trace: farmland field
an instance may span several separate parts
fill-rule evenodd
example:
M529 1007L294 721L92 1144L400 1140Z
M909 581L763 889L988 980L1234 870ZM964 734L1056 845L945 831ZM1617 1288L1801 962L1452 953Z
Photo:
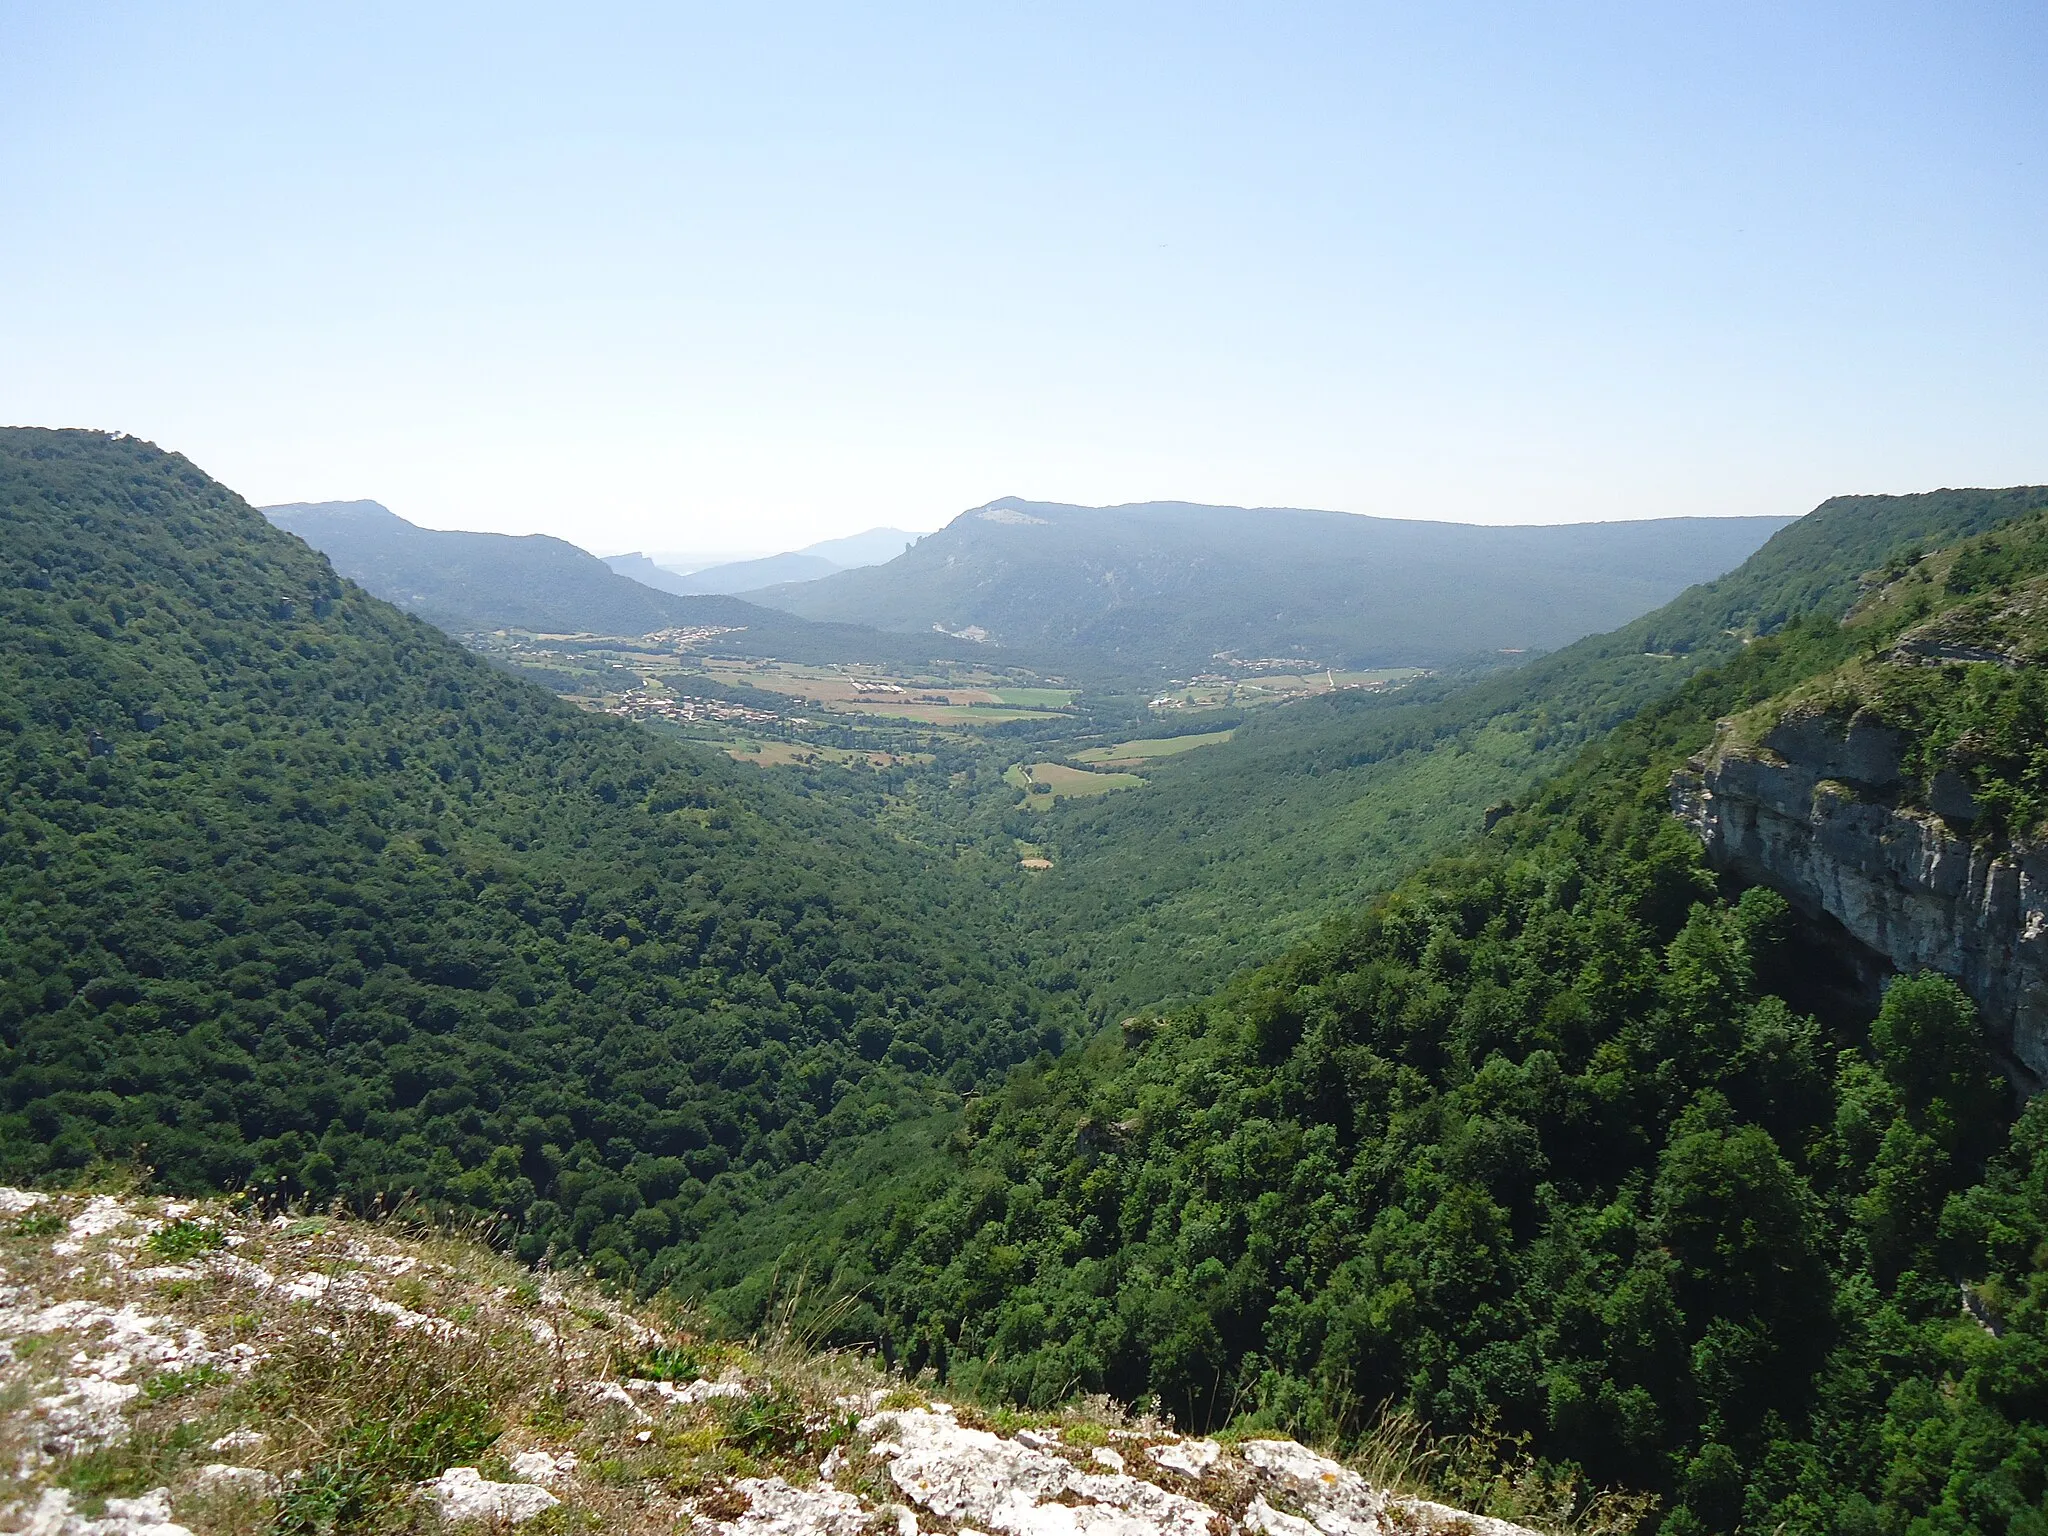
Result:
M1422 668L1378 668L1338 672L1328 669L1289 673L1264 673L1234 678L1208 676L1167 688L1152 699L1154 711L1270 705L1338 690L1357 689L1376 690L1406 683L1426 674Z
M1042 703L1064 705L1073 698L1070 690L994 687L1002 679L986 675L951 677L886 675L875 668L829 667L777 662L731 662L708 658L704 671L718 680L791 696L830 711L932 724L977 725L1048 717Z
M888 767L903 763L928 763L931 759L930 754L845 749L799 741L762 740L731 742L723 748L730 757L767 767L818 764Z
M1030 687L1003 687L994 690L996 700L1002 704L1038 708L1063 709L1070 705L1075 695L1075 690L1056 688Z
M1105 773L1086 771L1051 762L1039 762L1022 771L1028 786L1044 786L1051 794L1027 795L1027 800L1039 801L1092 796L1116 790L1143 786L1144 780L1133 774L1117 772Z
M1173 756L1199 747L1221 743L1230 739L1235 731L1227 730L1165 738L1152 738L1127 741L1104 747L1091 748L1075 754L1075 760L1092 764L1133 763Z

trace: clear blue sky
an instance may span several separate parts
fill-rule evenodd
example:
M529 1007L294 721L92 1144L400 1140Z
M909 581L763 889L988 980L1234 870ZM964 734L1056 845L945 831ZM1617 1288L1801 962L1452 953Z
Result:
M430 525L553 531L600 549L774 549L883 522L921 529L1002 493L1089 503L1163 497L1495 521L1801 511L1829 493L2048 479L2048 9L2038 4L1177 4L488 6L58 5L0 2L0 420L122 428L180 449L257 501L372 496Z

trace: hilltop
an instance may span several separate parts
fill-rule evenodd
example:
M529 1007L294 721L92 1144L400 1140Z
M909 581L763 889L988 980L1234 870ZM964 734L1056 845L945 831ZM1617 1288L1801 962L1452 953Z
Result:
M887 629L984 635L995 644L1058 654L1089 653L1130 670L1206 672L1275 659L1292 665L1438 667L1514 651L1549 649L1616 625L1737 564L1787 521L1782 518L1677 519L1552 527L1461 525L1277 508L1246 509L1168 502L1094 508L1004 498L963 514L886 564L750 593L748 598L813 619L861 623Z
M342 576L449 631L512 628L549 633L641 634L672 626L746 623L752 606L725 600L685 601L614 573L600 560L567 541L544 535L516 536L421 528L372 500L346 502L280 504L259 509L275 526L297 535L327 556Z
M1528 1536L1505 1521L1473 1517L1415 1496L1416 1455L1392 1488L1288 1440L1250 1438L1226 1447L1107 1404L1032 1414L940 1401L864 1356L814 1354L785 1334L747 1346L709 1341L686 1314L627 1306L573 1274L527 1271L473 1241L412 1222L379 1223L129 1195L60 1196L0 1187L0 1265L4 1265L0 1502L13 1528L42 1536L187 1536L260 1530L389 1532L460 1528L630 1532L707 1529L721 1536L855 1536L979 1527L1008 1536L1060 1536L1085 1508L1129 1536L1288 1536L1308 1518L1341 1519L1350 1531Z

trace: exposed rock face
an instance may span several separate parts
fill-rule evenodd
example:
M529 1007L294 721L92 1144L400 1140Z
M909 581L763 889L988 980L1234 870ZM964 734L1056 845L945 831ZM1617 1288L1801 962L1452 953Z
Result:
M1139 1433L1122 1436L1127 1449L1109 1456L1065 1445L1056 1430L1025 1431L1013 1438L961 1424L945 1404L876 1413L859 1426L911 1509L898 1524L905 1536L919 1528L915 1512L921 1509L966 1536L1290 1536L1530 1536L1522 1526L1377 1489L1351 1469L1292 1441L1248 1440L1229 1451L1215 1441ZM1145 1468L1154 1476L1133 1475L1122 1467ZM1178 1475L1155 1481L1159 1468ZM755 1536L737 1525L733 1536Z
M2048 847L2016 846L2000 852L1974 846L1964 834L1976 811L1966 782L1945 773L1932 788L1936 812L1899 806L1900 743L1896 733L1859 715L1845 727L1817 716L1787 719L1751 748L1717 745L1672 779L1672 811L1701 837L1714 867L1774 888L1808 915L1826 915L1895 971L1935 970L1953 978L1973 997L2016 1079L2030 1093L2048 1086Z
M313 1221L143 1197L53 1195L0 1187L0 1467L0 1531L35 1536L210 1536L302 1519L292 1503L323 1443L297 1410L234 1424L276 1399L239 1393L234 1383L366 1318L363 1348L426 1342L458 1351L424 1356L476 1368L462 1342L484 1340L498 1353L531 1349L538 1371L511 1375L490 1403L505 1423L496 1443L422 1481L388 1477L371 1491L422 1529L510 1531L532 1521L630 1536L671 1536L685 1525L709 1536L1527 1536L1525 1528L1404 1495L1292 1441L1195 1439L1100 1403L1095 1412L1002 1433L976 1409L935 1402L854 1358L832 1356L774 1366L725 1345L724 1379L679 1383L635 1375L613 1380L621 1351L665 1337L598 1292L516 1272L492 1256L341 1218ZM735 1406L767 1396L801 1406L804 1435L761 1455L755 1476L671 1482L672 1456L727 1453ZM186 1454L152 1451L163 1485L98 1507L61 1484L76 1456L131 1445L145 1415L156 1448L182 1427ZM518 1418L514 1395L553 1382L544 1417ZM386 1292L402 1280L405 1305Z
M447 1468L439 1478L425 1485L435 1501L442 1519L454 1523L477 1521L493 1524L522 1524L561 1502L555 1495L538 1486L525 1483L502 1483L485 1480L475 1467L459 1466Z

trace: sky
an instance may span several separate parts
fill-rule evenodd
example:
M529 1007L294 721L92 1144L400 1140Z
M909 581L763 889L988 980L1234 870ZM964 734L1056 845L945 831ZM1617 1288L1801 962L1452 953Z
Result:
M1200 4L1042 3L650 5L48 5L0 0L0 422L118 428L178 450L256 502L372 497L424 525L557 534L599 551L764 552L882 524L922 531L1002 494L1092 504L1166 498L1491 522L1802 512L1829 494L2048 481L2048 7L2033 3Z

